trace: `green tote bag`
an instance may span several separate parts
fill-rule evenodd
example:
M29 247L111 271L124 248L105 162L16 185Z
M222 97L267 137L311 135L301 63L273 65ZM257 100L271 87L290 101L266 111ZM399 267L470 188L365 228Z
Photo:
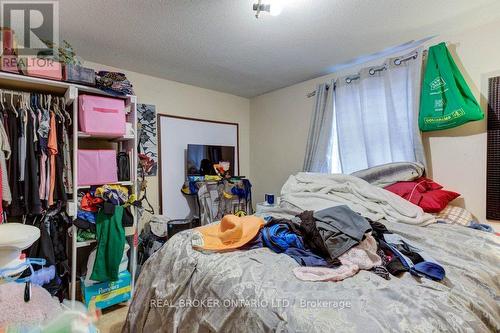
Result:
M455 63L444 42L429 48L427 65L424 76L421 93L419 120L419 126L422 131L430 131L441 130L456 127L470 121L483 120L484 114Z

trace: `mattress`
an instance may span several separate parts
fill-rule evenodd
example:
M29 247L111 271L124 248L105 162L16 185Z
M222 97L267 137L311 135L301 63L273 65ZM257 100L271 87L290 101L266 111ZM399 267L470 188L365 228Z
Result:
M292 269L298 265L293 259L283 254L276 254L266 248L224 253L203 253L192 249L191 243L192 231L181 232L168 241L165 246L146 262L139 278L124 328L128 332L331 332L371 332L394 331L428 332L435 331L471 332L500 331L499 291L500 287L500 250L498 236L456 225L434 224L424 227L398 223L384 222L389 229L405 237L437 259L446 270L446 279L440 282L414 277L408 273L386 280L369 271L360 271L357 275L340 282L309 282L297 280Z

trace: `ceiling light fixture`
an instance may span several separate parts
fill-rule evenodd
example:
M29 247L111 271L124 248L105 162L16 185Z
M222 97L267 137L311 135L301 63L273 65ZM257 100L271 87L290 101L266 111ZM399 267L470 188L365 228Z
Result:
M280 15L284 7L284 3L283 0L267 0L266 3L262 3L262 0L259 0L257 3L253 4L253 9L255 12L255 17L258 18L261 12L269 12L271 16L276 16Z

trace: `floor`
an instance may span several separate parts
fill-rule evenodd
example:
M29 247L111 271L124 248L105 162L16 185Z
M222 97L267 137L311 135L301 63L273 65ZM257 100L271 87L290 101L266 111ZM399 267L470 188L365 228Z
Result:
M100 332L101 333L120 333L126 317L128 309L128 305L125 303L123 304L119 304L103 310L102 315L96 325Z

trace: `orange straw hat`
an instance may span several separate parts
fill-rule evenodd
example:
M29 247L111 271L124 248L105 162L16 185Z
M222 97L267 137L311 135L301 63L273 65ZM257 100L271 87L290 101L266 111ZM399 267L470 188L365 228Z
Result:
M200 239L193 239L193 247L194 247L206 250L227 250L236 249L250 242L258 233L264 223L264 219L254 216L238 217L234 215L225 215L219 224L211 224L206 226L195 228L201 236Z

